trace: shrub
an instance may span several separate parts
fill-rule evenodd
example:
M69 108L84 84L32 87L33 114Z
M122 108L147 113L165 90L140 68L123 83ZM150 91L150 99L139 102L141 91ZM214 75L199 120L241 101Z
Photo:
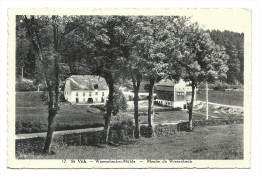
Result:
M23 122L22 123L20 120L16 121L16 130L15 128L16 134L27 133L45 132L47 131L47 124L39 121ZM87 124L79 124L61 123L56 123L55 127L55 131L73 130L78 129L93 128L102 127L105 125L101 123Z
M229 89L230 88L229 84L221 82L217 82L214 84L213 85L212 89L220 91L222 91L226 89Z
M59 98L60 102L67 102L66 98L65 100L64 92L60 92L60 94Z
M213 119L209 120L199 120L193 121L193 125L194 127L201 126L216 126L220 125L235 124L241 124L243 123L243 119ZM181 131L189 131L189 123L187 122L182 122L178 124L178 130Z
M126 110L128 105L127 104L127 100L123 93L122 92L119 88L115 86L114 88L113 103L113 112L112 110L113 115L115 115L121 110ZM106 110L107 105L106 103L105 108Z
M131 139L133 136L134 124L132 120L130 119L126 121L127 120L125 120L120 123L117 123L112 126L111 127L110 134L111 132L110 137L111 141L117 142L121 141L125 141L128 140L129 136Z
M35 91L37 90L37 86L34 85L32 81L25 79L23 80L18 80L16 83L16 91Z

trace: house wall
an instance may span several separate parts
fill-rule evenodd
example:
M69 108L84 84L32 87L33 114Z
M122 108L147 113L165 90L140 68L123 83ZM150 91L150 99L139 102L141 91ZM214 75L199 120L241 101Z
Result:
M78 99L78 103L88 103L88 99L91 98L93 99L93 103L101 103L105 103L108 96L109 91L107 90L90 90L92 91L86 90L71 90L70 81L71 80L67 79L65 84L64 95L65 99L69 102L73 104L75 104L77 99ZM102 102L102 96L104 101ZM85 97L84 95L85 93Z
M174 99L174 91L163 91L159 90L161 91L156 91L157 98L160 99L166 100L169 101L173 101Z
M191 97L192 91L191 86L188 86L186 82L185 83L182 79L172 88L173 92L169 91L169 87L167 87L167 91L159 90L156 91L157 97L157 98L155 101L159 104L169 106L171 106L175 108L179 107L184 109L185 107L186 109L186 104L191 101ZM194 101L194 105L196 105L196 88L195 90Z
M71 98L70 94L71 96L71 90L70 81L71 80L67 79L65 85L64 92L64 96L65 98L69 103L71 100L70 96Z
M92 91L86 90L72 90L70 96L70 101L68 102L75 103L84 103L82 104L93 103L105 103L108 96L108 90L90 90ZM93 102L92 101L88 101L92 98ZM102 98L103 98L103 102L102 102ZM78 102L77 101L78 99Z

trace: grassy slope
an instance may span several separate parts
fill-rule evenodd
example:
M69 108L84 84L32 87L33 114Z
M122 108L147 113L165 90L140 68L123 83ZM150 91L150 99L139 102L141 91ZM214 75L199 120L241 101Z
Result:
M21 133L40 132L47 130L47 108L41 100L40 97L40 93L36 92L20 92L16 94L16 129L17 133ZM103 114L97 109L86 106L70 105L62 102L60 110L56 117L56 130L77 129L89 127L99 124L99 126L104 123ZM188 115L186 111L168 111L164 112L156 112L155 117L155 122L158 123L165 122L184 121L188 120ZM133 119L133 112L121 112L116 117L112 117L112 123L120 122L123 120ZM147 107L144 102L140 104L140 114L139 118L141 123L147 123ZM194 112L194 120L201 120L205 119L205 112L201 111L202 114L198 114ZM236 115L230 114L221 114L221 118L228 118L232 117L236 118ZM214 115L211 111L209 115Z
M244 92L242 91L221 91L209 90L209 102L212 102L222 104L232 105L239 106L243 106L243 98ZM205 90L201 90L199 94L197 94L197 100L205 101L206 99L205 93L206 94Z
M37 155L31 155L23 156L23 158L44 159L50 158L51 159L62 159L71 158L80 159L78 158L87 159L210 159L243 159L243 125L226 125L224 126L215 126L194 128L196 129L192 132L181 132L177 135L160 137L156 138L142 138L130 144L117 147L108 146L107 148L99 148L91 146L66 146L54 148L56 155L47 156Z
M40 93L34 92L20 92L16 94L16 121L17 129L16 129L18 133L38 132L47 131L47 117L48 115L47 110L47 106L41 101L40 97ZM87 106L81 106L69 105L65 103L62 103L59 111L55 119L56 125L57 130L72 129L83 128L86 126L90 126L96 124L103 124L104 122L102 113L96 108L91 108ZM25 129L22 132L21 129Z

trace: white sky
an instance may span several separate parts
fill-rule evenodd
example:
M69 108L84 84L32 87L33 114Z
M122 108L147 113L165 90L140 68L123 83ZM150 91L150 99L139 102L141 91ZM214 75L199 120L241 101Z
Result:
M248 20L250 20L250 24L251 22L250 18L245 19L245 14L249 15L247 14L251 12L245 9L242 9L238 10L234 9L232 10L227 10L219 11L213 10L203 10L198 13L196 13L193 15L191 15L191 20L194 22L198 22L202 28L206 29L210 29L210 30L214 29L218 29L222 31L227 30L240 33L245 32L248 28Z

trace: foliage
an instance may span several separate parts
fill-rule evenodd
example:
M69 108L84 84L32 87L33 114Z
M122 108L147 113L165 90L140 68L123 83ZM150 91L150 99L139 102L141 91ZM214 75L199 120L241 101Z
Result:
M60 102L67 102L66 98L65 100L64 92L63 91L60 95L59 100L60 98Z
M16 83L16 91L33 91L37 90L37 88L32 81L27 79L22 79L24 80L17 80Z
M174 61L182 67L182 71L181 76L185 81L190 82L192 89L192 96L191 100L187 106L189 114L189 129L192 130L192 117L195 89L199 84L206 81L210 83L218 80L222 81L226 79L226 73L228 70L227 63L229 58L225 51L225 48L217 45L212 41L209 34L199 27L197 23L193 24L187 24L187 21L184 21L180 30L179 36L181 39L178 50L172 53L178 58Z
M23 119L16 120L16 129L15 127L16 134L30 133L45 132L47 131L47 123L44 121L42 121L37 118L34 119L28 122L26 119L22 120ZM104 125L103 123L97 122L89 123L83 121L85 120L80 121L76 121L72 123L71 123L68 121L62 120L64 121L60 120L55 124L55 131L73 130L78 129L95 128L99 127L103 127Z
M235 81L239 81L242 85L244 81L243 77L244 75L244 34L242 33L237 33L229 31L225 31L213 30L211 32L210 30L210 35L213 41L217 44L225 47L226 48L226 52L229 56L230 58L227 64L229 68L228 72L227 73L227 83L231 84L235 84Z
M111 141L115 142L126 141L130 138L133 138L134 125L133 121L129 119L130 120L125 120L119 123L113 124L111 128L110 139Z
M230 88L228 84L224 82L220 82L218 81L215 83L214 84L213 88L212 86L213 90L215 90L223 91Z
M208 89L217 90L225 91L226 90L242 90L243 92L244 87L243 89L243 85L237 82L234 84L229 84L225 82L216 81L215 83L208 84ZM205 84L202 83L198 85L198 90L199 94L203 89L204 91L206 87Z
M113 115L116 115L119 111L120 110L126 110L128 106L127 104L127 100L123 93L122 92L119 88L115 86L114 88L113 101L113 112L112 110Z

